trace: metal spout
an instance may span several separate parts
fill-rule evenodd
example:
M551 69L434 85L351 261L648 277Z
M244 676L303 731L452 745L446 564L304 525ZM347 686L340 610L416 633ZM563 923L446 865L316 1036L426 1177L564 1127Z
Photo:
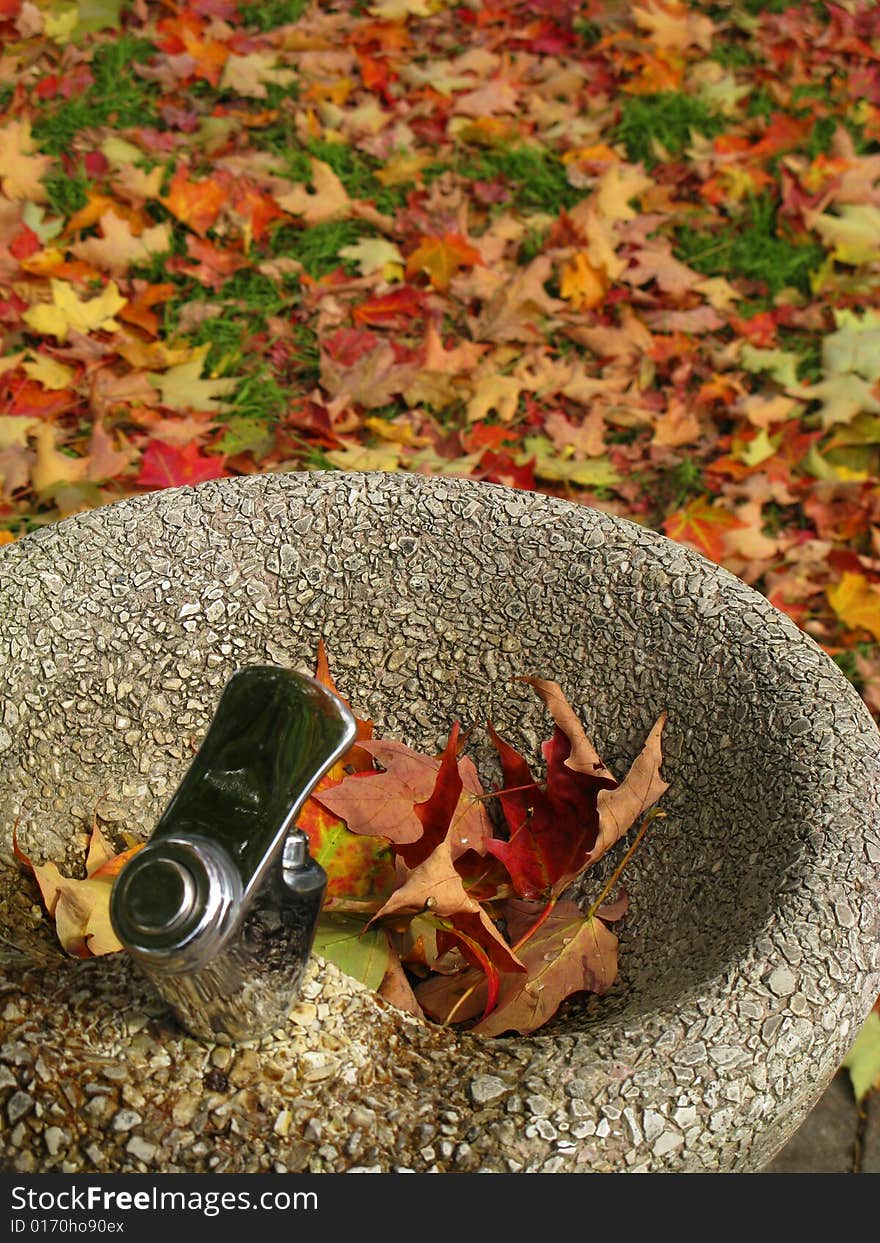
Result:
M354 718L344 703L312 678L275 667L254 666L239 671L229 680L203 744L147 844L121 871L111 894L111 919L119 940L194 1036L227 1043L253 1039L284 1022L297 993L309 956L327 879L323 869L309 855L307 835L294 828L304 802L321 777L349 749L357 733Z

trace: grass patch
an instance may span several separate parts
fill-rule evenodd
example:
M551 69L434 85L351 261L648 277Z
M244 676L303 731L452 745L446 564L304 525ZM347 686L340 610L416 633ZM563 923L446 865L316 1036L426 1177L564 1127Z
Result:
M652 144L655 140L673 156L680 154L690 142L690 131L694 130L710 138L723 131L727 122L699 99L676 92L663 92L654 94L627 97L623 102L620 119L612 135L613 141L624 143L629 161L642 161L650 168L658 162L653 153Z
M824 262L825 250L815 243L796 245L776 235L776 203L767 195L751 197L742 216L727 228L709 234L682 229L676 231L674 245L675 256L705 276L737 277L765 283L772 298L785 288L794 287L806 295L810 294L810 275Z
M290 225L281 225L272 233L271 248L273 256L285 256L299 260L309 275L317 280L341 265L352 274L357 273L357 266L353 262L339 258L340 249L353 244L365 236L374 236L374 231L352 221L331 221L305 229L300 229Z
M317 159L328 165L340 180L350 197L373 203L380 212L392 214L406 202L408 185L385 187L376 176L376 171L382 167L382 162L359 151L347 144L315 140L301 148L295 136L290 135L288 126L271 127L279 132L270 134L270 147L285 157L285 172L294 180L306 183L311 179L311 158Z
M314 387L320 380L320 348L317 336L314 330L308 324L294 324L293 329L293 335L296 346L296 374L302 382Z
M548 236L548 230L532 228L527 232L520 245L517 255L518 264L525 266L534 260L542 251Z
M597 23L587 20L574 20L572 27L573 31L578 37L581 48L587 48L592 46L599 41L602 36L602 29Z
M49 207L54 214L67 218L87 205L90 182L84 171L80 168L73 174L69 176L60 171L51 173L42 181L47 194Z
M83 129L105 125L120 129L142 125L156 124L158 120L154 100L159 94L158 85L144 81L132 72L132 64L145 62L155 55L156 48L147 40L124 34L119 40L98 44L90 65L95 81L79 98L60 101L53 109L41 108L33 125L33 134L41 149L50 154L69 152L76 136Z
M668 502L674 510L682 508L695 497L705 493L706 487L701 464L690 458L683 458L680 462L666 472L663 482L663 486L668 498Z
M567 181L565 166L557 153L546 148L522 144L514 147L489 149L476 152L470 149L459 148L453 161L439 161L424 170L425 179L430 181L448 169L469 180L491 181L498 178L506 182L512 194L514 205L522 210L556 212L562 207L570 207L584 197L584 191L575 189Z
M242 23L247 28L263 32L272 30L284 25L292 24L298 21L307 7L307 0L255 0L254 3L238 5Z
M289 403L289 395L277 383L265 366L261 366L258 370L244 378L232 397L232 406L236 415L242 418L257 420L275 420L286 410Z
M710 52L709 59L719 63L722 67L731 69L751 67L759 61L760 57L751 47L739 42L721 43Z
M779 106L776 101L766 88L761 87L751 93L747 100L746 113L747 117L762 117L767 118L775 111L779 111Z

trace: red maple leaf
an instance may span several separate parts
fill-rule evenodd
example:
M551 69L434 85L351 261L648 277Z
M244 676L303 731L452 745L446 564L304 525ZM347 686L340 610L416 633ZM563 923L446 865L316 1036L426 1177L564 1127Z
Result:
M193 440L183 447L152 439L147 447L136 483L146 488L160 488L196 484L211 479L225 477L226 473L222 457L217 455L206 456L201 453L197 444Z
M541 748L547 762L547 777L543 786L536 782L524 758L489 726L489 730L501 761L505 787L498 795L510 834L508 842L492 839L486 849L502 862L510 874L514 888L521 897L532 899L545 895L562 879L578 872L597 843L600 829L598 798L600 791L615 788L617 783L608 777L575 771L564 764L571 754L571 742L558 726L552 738Z

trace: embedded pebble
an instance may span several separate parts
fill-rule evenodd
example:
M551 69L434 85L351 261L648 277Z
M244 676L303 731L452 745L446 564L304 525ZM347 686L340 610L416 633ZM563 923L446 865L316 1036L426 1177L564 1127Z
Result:
M796 991L797 983L794 974L787 968L779 966L769 976L768 984L772 992L778 996L788 996Z
M508 1086L500 1079L495 1076L484 1075L478 1077L471 1081L469 1089L471 1098L475 1104L485 1104L496 1099L509 1091Z

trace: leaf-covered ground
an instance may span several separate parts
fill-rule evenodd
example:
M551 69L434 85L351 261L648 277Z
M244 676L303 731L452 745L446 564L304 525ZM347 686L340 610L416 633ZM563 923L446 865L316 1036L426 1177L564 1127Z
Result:
M523 0L379 0L308 4L303 0L38 0L0 0L0 370L0 542L83 509L153 488L257 471L347 468L456 474L550 492L631 517L697 547L766 593L833 654L877 712L880 700L880 9L870 0L825 3Z

